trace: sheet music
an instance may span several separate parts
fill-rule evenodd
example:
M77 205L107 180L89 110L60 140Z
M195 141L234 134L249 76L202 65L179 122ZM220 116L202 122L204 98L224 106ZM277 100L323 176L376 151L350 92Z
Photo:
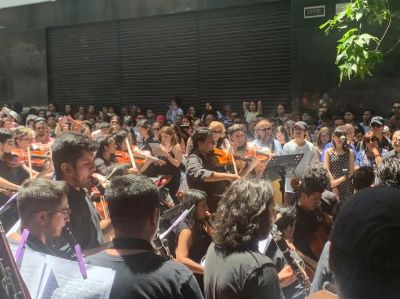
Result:
M87 265L87 270L88 278L84 280L80 272L78 263L76 262L63 259L39 253L26 248L26 249L20 272L26 284L31 295L32 299L98 299L109 299L112 286L115 276L115 271L108 268ZM17 248L15 244L10 244L14 255Z

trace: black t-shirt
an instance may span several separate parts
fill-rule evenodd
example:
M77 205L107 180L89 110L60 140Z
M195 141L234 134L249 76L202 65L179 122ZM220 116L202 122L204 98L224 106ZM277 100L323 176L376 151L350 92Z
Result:
M312 240L313 234L319 229L318 219L315 213L307 211L302 208L297 204L296 206L297 214L296 219L297 219L295 228L294 237L294 244L297 249L307 256L317 261L318 259L313 253L310 247L310 241Z
M211 212L215 212L216 210L222 194L224 193L229 183L228 181L206 182L205 183L204 179L211 176L214 171L219 172L223 172L223 169L218 169L205 160L197 153L193 153L189 155L187 162L187 168L186 175L187 181L189 188L193 189L197 189L206 192L207 196L207 203L209 208Z
M169 260L164 257L158 255L151 250L136 254L123 256L113 256L109 255L105 252L98 253L85 259L86 263L109 268L116 270L116 274L110 296L110 298L120 299L131 298L152 298L156 299L167 298L203 298L198 284L191 271L184 266L174 261Z
M105 242L100 225L100 217L89 198L89 196L85 189L76 190L73 186L69 186L68 200L71 211L69 226L74 237L84 250L98 247ZM63 250L68 248L69 242L63 237L61 237L53 242L52 248L57 248L57 250Z
M245 250L228 253L222 251L215 248L214 244L211 244L207 252L204 277L205 295L205 299L237 299L241 298L246 299L276 299L283 298L275 266L269 257L263 255L257 251L249 250Z
M21 185L25 180L29 178L29 174L22 166L14 167L9 167L4 161L0 160L0 176L6 180L12 183L17 185Z

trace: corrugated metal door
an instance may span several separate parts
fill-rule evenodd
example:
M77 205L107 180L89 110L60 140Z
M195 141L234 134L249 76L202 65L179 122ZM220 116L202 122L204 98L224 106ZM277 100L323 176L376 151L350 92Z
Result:
M169 100L174 94L184 98L184 106L195 105L201 107L205 99L213 99L218 109L225 103L229 103L238 109L242 100L261 98L267 111L278 103L287 103L290 99L290 8L287 2L273 2L268 4L262 4L144 18L108 23L83 25L49 29L48 35L49 45L49 84L51 99L58 104L79 103L91 104L112 103L134 103L163 112L167 109Z
M50 100L57 104L60 109L64 104L80 105L94 105L98 106L112 103L116 105L120 105L120 76L118 28L118 23L99 23L83 25L54 28L49 30L47 35L48 39L49 74L48 75Z

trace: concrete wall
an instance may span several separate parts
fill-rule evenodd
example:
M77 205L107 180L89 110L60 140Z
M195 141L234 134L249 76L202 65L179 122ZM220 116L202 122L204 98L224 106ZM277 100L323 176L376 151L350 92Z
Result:
M198 10L209 9L265 2L264 0L139 0L56 0L58 1L0 9L0 102L20 102L26 105L46 105L48 100L47 83L46 29L50 27L72 25L83 23L102 22L116 20L184 12Z

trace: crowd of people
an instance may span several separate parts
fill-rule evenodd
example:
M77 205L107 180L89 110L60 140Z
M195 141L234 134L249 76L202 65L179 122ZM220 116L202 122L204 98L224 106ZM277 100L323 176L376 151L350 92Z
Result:
M364 109L360 115L347 108L340 110L325 101L313 102L304 97L298 111L287 111L285 105L279 104L274 111L265 111L262 101L243 101L241 111L235 111L229 103L218 110L211 101L205 101L203 111L198 107L188 107L185 112L181 98L175 96L163 112L135 106L109 107L80 106L76 111L68 104L60 111L51 102L46 109L31 109L25 112L20 105L3 104L0 111L0 206L4 206L0 215L3 224L7 230L20 218L20 229L30 229L27 246L33 250L71 260L76 258L72 243L79 243L85 252L85 262L117 270L110 298L305 298L310 293L325 289L338 293L340 298L397 298L397 283L400 279L399 255L388 241L398 239L400 200L400 101L394 101L390 112L383 116L377 115L370 109ZM164 214L180 205L192 208L185 219L161 245L170 253L166 259L153 242L158 233L166 229ZM270 162L276 157L300 155L301 159L293 171ZM294 259L288 260L275 238L280 235ZM9 198L14 192L18 192L16 204L10 203Z

